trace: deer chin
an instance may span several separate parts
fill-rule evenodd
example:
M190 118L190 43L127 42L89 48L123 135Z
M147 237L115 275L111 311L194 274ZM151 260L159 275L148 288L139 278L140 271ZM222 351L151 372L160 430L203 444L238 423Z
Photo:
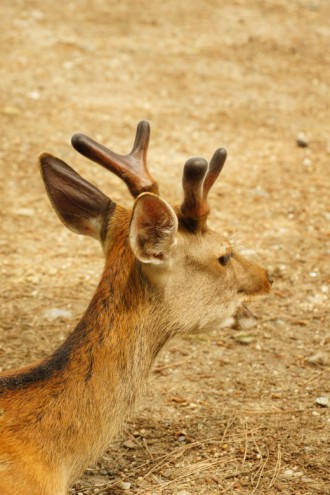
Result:
M235 321L235 316L239 303L235 302L231 302L226 308L221 308L221 314L214 314L214 317L211 319L209 315L205 315L205 318L200 318L195 324L190 333L205 333L209 332L218 328L224 328L232 325Z

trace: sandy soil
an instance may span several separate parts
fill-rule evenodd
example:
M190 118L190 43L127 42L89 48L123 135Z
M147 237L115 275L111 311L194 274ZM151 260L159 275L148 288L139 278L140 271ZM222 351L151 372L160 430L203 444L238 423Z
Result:
M0 99L1 275L0 370L19 366L49 354L75 325L87 305L100 275L103 261L101 250L93 241L73 235L60 224L47 199L36 164L38 153L47 150L61 157L120 204L132 204L124 185L115 177L81 157L69 145L72 133L82 131L123 154L130 149L137 122L145 118L151 122L152 132L149 155L150 170L160 183L163 196L172 203L181 201L180 178L184 161L193 154L209 158L219 145L227 148L229 156L221 179L211 193L211 226L227 233L243 252L269 268L275 279L272 297L251 307L258 317L257 326L245 331L249 341L243 345L240 331L229 328L173 342L159 357L140 408L123 433L96 466L90 467L71 493L148 494L330 494L330 408L319 405L316 399L330 397L329 260L329 121L330 5L327 0L203 1L100 0L73 2L2 0L0 24L2 74ZM307 147L297 146L297 134L304 133ZM62 316L54 318L52 309L62 310Z

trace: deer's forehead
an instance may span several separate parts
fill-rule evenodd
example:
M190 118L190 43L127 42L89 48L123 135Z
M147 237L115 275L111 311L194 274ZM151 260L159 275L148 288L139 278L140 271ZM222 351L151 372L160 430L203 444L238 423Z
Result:
M216 256L221 256L228 253L231 249L229 241L223 236L211 230L202 234L189 234L181 233L178 245L179 248L185 256L197 256L201 259Z

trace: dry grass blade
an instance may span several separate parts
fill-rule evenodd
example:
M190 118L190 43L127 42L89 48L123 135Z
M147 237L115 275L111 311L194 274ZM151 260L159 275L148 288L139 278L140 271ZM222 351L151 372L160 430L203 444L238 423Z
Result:
M152 461L153 458L153 454L151 453L146 441L144 437L143 439L143 444L145 448L145 449L148 453L149 456Z
M246 460L248 449L248 436L247 423L241 419L241 424L243 423L244 434L244 438L245 444L243 457L242 462L242 468L244 465Z
M283 414L291 414L300 413L304 413L307 411L304 409L295 409L277 410L279 409L273 410L268 410L262 409L264 410L241 410L240 412L245 415L259 415L266 416L264 415Z
M262 462L258 471L254 477L253 475L253 481L257 475L258 476L256 484L253 490L250 495L253 495L257 490L259 486L261 480L262 474L263 476L264 471L269 459L269 451L267 451L267 455L266 459Z
M236 483L236 481L233 482L233 483L223 490L217 492L218 495L228 492L231 488L233 488Z
M269 459L269 451L267 451L267 456L265 461L263 457L263 456L255 437L253 433L252 432L252 437L254 445L256 449L261 460L261 462L259 468L255 474L251 477L251 483L254 484L254 481L257 477L257 480L254 488L250 495L252 495L255 493L259 486L261 479L263 473L266 465Z
M325 369L317 373L311 377L307 380L305 381L305 385L309 385L314 382L323 378L324 376L325 375L329 373L329 370L327 369Z
M223 479L229 479L235 477L242 476L246 476L251 474L260 469L260 463L258 466L254 466L254 467L248 470L244 471L237 471L234 473L230 473L224 476Z
M220 442L220 446L222 445L224 441L231 426L235 423L236 419L236 417L235 415L228 421L223 434Z
M273 476L268 486L268 488L270 488L275 484L276 480L278 477L281 467L281 458L282 460L281 448L280 444L278 444L277 453L277 457L276 464L274 470Z

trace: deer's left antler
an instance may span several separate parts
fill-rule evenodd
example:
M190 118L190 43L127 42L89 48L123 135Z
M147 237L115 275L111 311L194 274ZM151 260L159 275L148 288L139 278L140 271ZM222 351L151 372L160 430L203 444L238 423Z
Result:
M135 141L132 149L130 153L126 155L121 155L114 152L107 148L103 145L98 143L91 138L83 134L75 134L71 141L74 148L83 155L92 160L98 163L118 176L124 181L133 197L136 197L143 192L150 192L158 194L158 184L151 176L148 170L146 160L150 134L150 127L148 121L140 121L137 127Z

